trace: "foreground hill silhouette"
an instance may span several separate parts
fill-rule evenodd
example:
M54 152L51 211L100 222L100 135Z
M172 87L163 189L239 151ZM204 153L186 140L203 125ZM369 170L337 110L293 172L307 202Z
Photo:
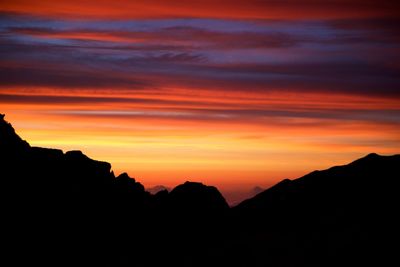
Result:
M178 186L169 192L165 190L153 195L145 191L143 186L125 173L115 177L109 163L92 160L79 151L62 152L61 150L32 147L18 136L2 114L0 118L0 163L3 216L3 255L15 265L24 264L57 265L61 264L99 266L320 266L383 264L396 260L397 250L390 245L398 226L397 213L399 209L398 180L400 176L400 156L382 156L371 154L350 164L312 173L295 180L285 180L230 209L225 200L216 188L199 183L187 182Z

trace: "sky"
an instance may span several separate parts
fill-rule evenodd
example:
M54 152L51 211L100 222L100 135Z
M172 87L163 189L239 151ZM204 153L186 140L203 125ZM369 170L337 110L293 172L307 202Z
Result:
M240 0L198 1L157 0L137 1L115 0L52 1L0 0L0 110L14 126L19 134L32 145L82 151L92 158L110 162L116 174L126 172L146 186L164 185L170 187L189 180L217 186L231 203L243 197L256 186L266 188L285 178L296 178L311 171L349 162L368 153L393 154L400 152L400 5L397 1L347 0L318 1L314 0Z

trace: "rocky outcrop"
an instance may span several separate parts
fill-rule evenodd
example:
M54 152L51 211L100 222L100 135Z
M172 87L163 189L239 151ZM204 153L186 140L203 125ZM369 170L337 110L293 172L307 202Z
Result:
M187 213L192 213L208 211L209 212L219 212L228 210L229 207L225 200L219 191L215 187L211 186L207 186L201 183L197 182L190 182L188 181L183 184L176 187L170 192L169 197L169 203L172 208L179 211Z

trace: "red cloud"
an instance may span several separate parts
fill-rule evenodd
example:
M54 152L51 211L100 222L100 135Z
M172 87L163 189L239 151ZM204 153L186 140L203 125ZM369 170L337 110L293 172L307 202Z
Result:
M170 17L227 18L277 19L305 19L371 17L377 17L388 16L395 17L399 15L399 2L391 0L382 1L370 0L335 0L331 1L319 0L289 0L285 1L267 0L195 0L191 1L163 0L134 1L120 0L109 1L89 0L81 1L61 0L57 1L49 0L36 1L32 0L16 0L0 3L0 11L7 12L14 12L38 15L53 16L81 17L86 18L91 17L96 18L166 18Z

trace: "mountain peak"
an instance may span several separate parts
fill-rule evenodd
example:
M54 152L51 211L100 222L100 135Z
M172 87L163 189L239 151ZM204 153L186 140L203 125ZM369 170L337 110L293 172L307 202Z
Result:
M6 114L0 114L0 145L1 151L9 153L17 153L22 151L26 151L30 146L27 142L19 137L15 131L15 130L11 124L4 119L5 115Z
M357 164L362 164L360 165L368 164L368 162L375 161L386 157L381 155L380 155L376 153L369 153L369 154L356 160L351 163L350 164L350 165Z
M369 154L364 158L368 158L380 156L381 155L379 155L376 153L371 153Z
M203 210L215 211L228 209L228 205L226 201L218 189L212 186L207 186L199 182L194 182L186 181L185 183L177 186L171 191L170 196L172 202L178 209L190 211Z
M365 156L355 161L370 160L376 159L378 158L383 157L383 156L376 153L370 153Z

